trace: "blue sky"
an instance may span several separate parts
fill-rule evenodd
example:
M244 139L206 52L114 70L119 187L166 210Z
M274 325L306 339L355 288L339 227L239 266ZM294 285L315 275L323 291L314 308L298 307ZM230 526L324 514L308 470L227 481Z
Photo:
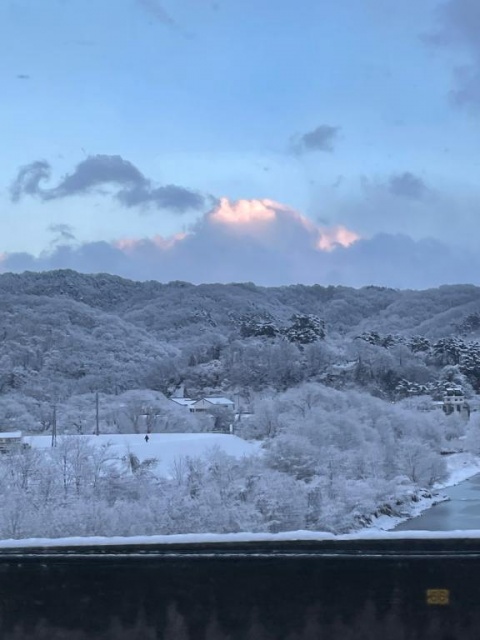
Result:
M474 0L404 0L302 0L49 0L5 0L0 6L0 74L4 85L0 105L0 254L0 270L69 266L88 271L106 270L135 277L224 279L220 265L207 262L221 221L222 241L215 242L216 251L231 280L252 279L251 263L258 264L262 284L328 280L357 285L374 281L399 286L438 284L439 278L477 282L476 270L464 260L469 251L474 258L479 224L478 206L480 65L480 7ZM452 253L451 271L423 280L410 271L412 248L427 240L436 243L439 262ZM237 200L279 202L276 218L258 214L241 223L217 214L221 197L233 205ZM385 233L401 244L398 270L405 263L405 277L379 277L376 257ZM355 243L318 251L318 233L331 237L340 226L355 234ZM271 239L290 233L293 222L301 226L291 237L307 245L270 244ZM275 264L284 258L289 265L279 281ZM364 281L351 277L365 269ZM313 224L307 240L301 230ZM302 253L312 257L302 263Z

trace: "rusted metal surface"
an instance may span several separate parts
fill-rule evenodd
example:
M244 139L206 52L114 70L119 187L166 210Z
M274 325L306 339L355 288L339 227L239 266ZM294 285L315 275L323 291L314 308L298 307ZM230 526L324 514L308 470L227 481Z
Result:
M5 640L158 640L478 640L480 636L480 540L389 540L383 541L253 543L39 549L0 550L0 639Z

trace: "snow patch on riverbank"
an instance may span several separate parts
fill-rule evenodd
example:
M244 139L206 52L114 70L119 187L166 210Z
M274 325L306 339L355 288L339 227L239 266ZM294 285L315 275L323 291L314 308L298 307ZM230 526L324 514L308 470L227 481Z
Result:
M406 502L401 506L406 512L396 516L383 515L374 519L366 529L376 531L390 531L396 528L400 524L410 519L418 516L436 504L450 499L442 493L442 489L456 485L480 473L480 457L467 452L462 452L449 455L446 460L447 464L448 477L444 482L435 484L431 492L421 492L425 495L420 494L417 501Z
M433 491L430 496L420 496L417 501L405 502L402 506L403 514L396 516L392 516L384 515L377 517L367 529L369 530L390 531L394 529L400 524L410 519L418 516L436 504L448 500L447 496Z
M476 456L471 453L465 452L449 455L446 460L447 464L448 477L446 481L435 485L434 489L436 490L456 485L465 480L479 473L480 473L480 457Z

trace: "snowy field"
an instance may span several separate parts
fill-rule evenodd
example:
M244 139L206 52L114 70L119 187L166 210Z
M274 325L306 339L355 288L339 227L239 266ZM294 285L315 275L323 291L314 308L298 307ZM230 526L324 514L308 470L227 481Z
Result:
M90 435L76 436L88 441L92 445L98 446L107 444L111 445L112 456L121 458L129 452L137 456L140 462L148 458L155 458L159 461L155 469L156 473L167 477L171 475L171 470L175 461L183 457L199 457L213 450L220 450L229 455L239 458L245 456L258 454L260 450L260 444L256 442L248 442L234 435L226 434L200 433L188 433L160 434L154 433L149 435L149 441L145 442L145 434L126 434ZM51 436L29 436L24 440L34 448L51 448ZM57 442L62 439L59 435Z

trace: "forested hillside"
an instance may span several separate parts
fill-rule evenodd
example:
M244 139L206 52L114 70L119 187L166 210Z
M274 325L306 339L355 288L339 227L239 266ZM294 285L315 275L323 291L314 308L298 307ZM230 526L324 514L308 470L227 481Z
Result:
M75 395L96 392L116 394L133 389L152 389L169 395L182 383L192 395L221 392L248 395L267 389L283 390L305 381L320 381L337 387L356 386L384 398L397 399L417 386L433 385L453 375L477 390L480 378L480 349L476 342L480 329L480 289L473 286L448 286L420 292L368 287L358 290L342 287L300 286L261 288L249 283L243 284L195 286L181 282L162 284L156 282L136 283L107 275L85 275L69 271L0 275L0 394L61 401Z
M458 416L445 416L442 411L428 411L450 385L461 385L473 409L480 384L480 289L472 286L451 286L419 292L369 287L357 290L343 287L297 286L264 289L251 284L209 285L137 283L106 275L87 276L70 271L0 275L0 430L18 429L31 434L50 434L55 423L59 434L128 433L227 430L234 418L221 410L198 416L168 399L180 389L193 398L220 394L234 399L241 419L235 425L236 434L261 441L263 456L237 461L213 453L208 460L180 460L170 479L158 479L152 471L156 463L128 458L111 468L106 452L65 440L57 453L40 456L35 450L0 463L0 477L13 499L0 519L0 535L59 535L66 532L105 533L264 530L307 528L345 531L371 522L372 514L408 510L408 501L446 476L443 452L461 445L474 452L480 448L476 415L467 423ZM11 528L18 515L24 524ZM50 508L35 511L40 502Z

